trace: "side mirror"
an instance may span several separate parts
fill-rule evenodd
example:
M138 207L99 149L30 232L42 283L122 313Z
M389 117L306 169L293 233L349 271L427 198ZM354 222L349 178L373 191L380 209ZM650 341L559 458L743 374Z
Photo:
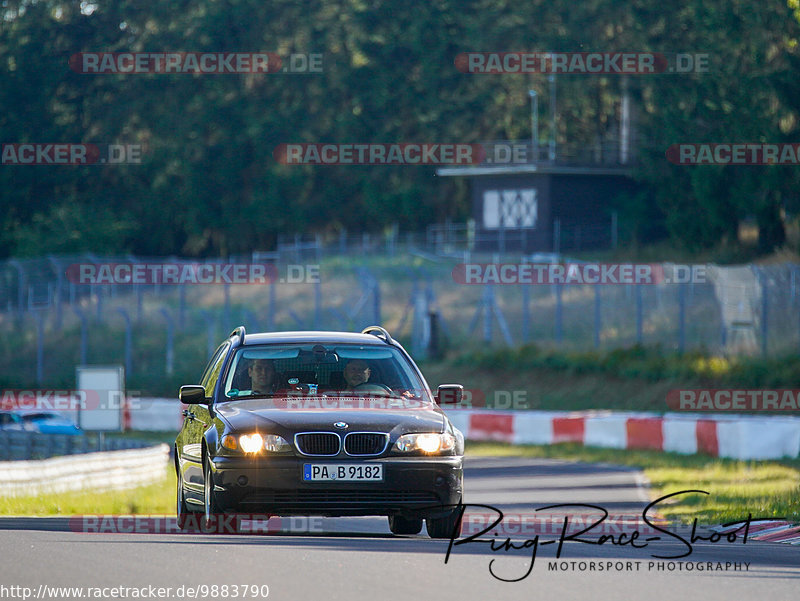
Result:
M185 385L180 388L179 395L179 400L185 404L204 404L208 402L205 395L205 390L203 386L195 385Z
M438 404L444 406L460 405L463 397L463 386L459 384L443 384L438 387L435 399Z

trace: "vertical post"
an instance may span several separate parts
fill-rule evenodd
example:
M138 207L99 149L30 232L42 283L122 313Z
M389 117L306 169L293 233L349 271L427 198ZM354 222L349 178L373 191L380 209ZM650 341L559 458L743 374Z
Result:
M630 123L630 98L628 88L628 81L626 77L622 77L622 83L621 117L620 130L620 153L619 162L624 165L628 163L629 153Z
M96 322L102 322L103 304L103 291L102 286L95 286L97 304L96 302Z
M556 159L556 80L554 74L550 74L548 78L550 86L550 98L551 134L549 142L549 160L554 163Z
M276 293L275 287L276 285L276 278L273 278L269 284L269 293L268 316L267 323L269 331L274 331L275 327L275 315Z
M224 297L224 305L223 312L224 324L224 328L231 327L230 302L230 285L226 283L223 285Z
M638 346L643 344L643 287L641 284L637 284L636 289L636 338Z
M54 289L54 299L56 314L55 328L60 331L62 326L63 313L62 300L61 301L62 293L62 287L60 283Z
M618 215L617 211L613 211L611 215L611 241L612 249L616 249L618 246Z
M213 355L215 348L215 327L213 315L208 311L204 310L199 313L206 320L207 342L207 359L210 359Z
M173 375L174 359L174 325L171 317L167 310L162 308L159 311L164 318L167 326L166 345L165 353L166 357L166 375Z
M84 366L87 362L88 344L88 320L85 314L77 308L73 309L81 322L80 345L80 364Z
M313 319L314 329L319 330L321 326L321 286L320 279L316 278L314 282L314 312Z
M18 279L17 290L17 306L20 316L25 312L25 273L24 269L19 261L13 259L8 262L17 270Z
M380 285L378 280L374 278L373 283L373 305L374 323L379 325L381 322L381 298Z
M186 300L186 284L180 284L179 289L179 303L178 320L179 326L182 330L185 326Z
M37 324L37 343L36 366L36 377L37 385L41 386L44 379L43 369L44 370L43 362L44 354L44 320L43 316L39 316L36 320Z
M727 329L725 323L724 318L721 314L720 333L720 343L721 351L725 352L724 351L727 344Z
M494 291L491 284L484 284L484 292L482 301L483 307L483 339L486 344L491 343L492 331L491 324L492 324L491 301Z
M679 291L679 352L683 353L685 350L685 344L686 308L686 288L684 283L680 283L678 291Z
M127 312L122 308L118 308L117 312L121 314L125 322L125 346L124 350L125 358L125 369L126 377L129 377L132 372L132 335L131 320Z
M761 317L761 348L762 354L765 358L768 353L768 314L769 300L768 287L766 278L761 277L762 300Z
M531 132L532 150L532 159L534 163L538 163L539 158L538 137L538 97L537 92L533 90L529 90L529 95L531 99L531 112L532 128Z
M563 335L563 325L562 321L563 317L562 290L562 285L556 282L555 287L556 302L555 309L555 340L557 344L561 344Z
M527 343L530 336L530 284L522 283L522 337L523 343ZM523 263L527 263L527 259L523 258Z
M412 343L415 355L427 358L428 327L428 308L427 297L422 289L415 286L413 303Z
M553 253L558 254L560 253L561 237L561 226L559 218L555 218L553 222Z
M594 344L595 348L599 348L600 344L600 333L602 328L601 321L601 305L600 286L595 284L594 289L595 293L594 312Z

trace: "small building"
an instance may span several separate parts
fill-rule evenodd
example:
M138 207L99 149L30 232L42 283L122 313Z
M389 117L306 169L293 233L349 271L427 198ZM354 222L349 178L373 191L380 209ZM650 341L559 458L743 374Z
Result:
M443 177L469 177L471 182L472 212L475 223L475 251L554 252L609 248L616 245L617 218L613 201L622 194L633 194L637 187L631 176L630 166L621 164L585 164L556 161L529 162L517 164L490 164L461 167L444 167L437 170L437 175Z

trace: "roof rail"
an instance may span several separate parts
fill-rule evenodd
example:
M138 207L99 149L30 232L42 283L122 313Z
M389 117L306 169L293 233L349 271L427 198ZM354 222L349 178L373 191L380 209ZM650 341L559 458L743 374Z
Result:
M246 332L244 325L240 325L233 330L229 336L229 338L235 336L240 336L240 344L244 343Z
M394 344L394 341L388 331L382 327L378 326L368 326L362 330L361 334L371 334L383 340L388 344Z

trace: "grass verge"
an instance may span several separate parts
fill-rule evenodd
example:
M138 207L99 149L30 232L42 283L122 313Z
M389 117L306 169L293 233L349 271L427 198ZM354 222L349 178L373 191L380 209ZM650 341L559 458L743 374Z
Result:
M54 494L43 494L34 496L0 497L0 516L65 516L77 514L97 514L120 515L142 514L173 515L175 510L175 499L176 476L172 465L165 467L166 473L164 479L151 485L120 491L99 492L95 491L79 491Z
M580 462L616 464L641 468L651 485L650 495L652 499L685 489L707 490L708 495L694 494L675 497L675 503L658 505L664 517L690 523L696 516L701 524L723 523L746 517L748 513L758 517L784 517L791 521L800 522L800 459L776 461L741 461L698 455L683 455L655 451L604 449L569 443L546 446L511 445L500 443L467 442L467 455L516 456L559 459Z
M617 450L586 447L572 443L544 446L511 445L500 443L467 442L467 455L518 456L631 466L642 469L651 484L650 496L654 499L665 494L689 488L709 491L709 495L686 495L675 499L674 504L660 504L664 517L690 522L696 516L702 524L724 523L746 516L748 512L760 517L783 517L800 523L800 459L779 461L740 461L697 455L682 455L652 451ZM168 465L164 480L149 486L122 491L97 492L93 491L19 497L0 497L0 516L45 516L81 514L110 514L114 515L147 514L170 515L174 512L175 471Z

